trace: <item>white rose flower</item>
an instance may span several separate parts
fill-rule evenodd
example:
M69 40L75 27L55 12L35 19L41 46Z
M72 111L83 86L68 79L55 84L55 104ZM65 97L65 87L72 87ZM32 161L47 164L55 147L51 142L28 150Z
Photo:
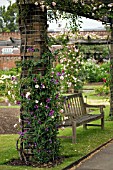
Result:
M42 85L42 88L45 88L45 85Z
M8 95L12 94L10 93L12 92L8 91Z
M38 2L35 2L35 5L38 5Z
M36 83L35 88L39 88L39 85L37 84Z
M68 84L68 87L71 87L72 83L70 81Z
M93 10L96 10L98 8L94 7Z
M63 59L62 60L61 58L60 63L63 63Z
M29 92L26 93L26 98L28 98L29 97L31 93Z
M37 100L35 100L35 103L39 103L39 101Z
M102 5L99 5L99 8L102 8Z
M52 2L52 6L56 6L56 2Z
M61 108L60 113L63 113L65 111L62 109Z
M62 76L59 77L61 78L59 79L64 80L64 77Z
M112 7L113 5L113 3L111 3L107 5L109 6L107 7Z
M77 77L76 79L73 75L73 79L76 81L77 81Z

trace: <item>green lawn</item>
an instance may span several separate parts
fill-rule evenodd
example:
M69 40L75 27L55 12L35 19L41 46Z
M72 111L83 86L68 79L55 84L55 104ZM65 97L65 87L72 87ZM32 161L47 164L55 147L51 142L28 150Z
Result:
M19 108L19 106L15 105L16 106L11 105L13 106L0 106L0 108Z

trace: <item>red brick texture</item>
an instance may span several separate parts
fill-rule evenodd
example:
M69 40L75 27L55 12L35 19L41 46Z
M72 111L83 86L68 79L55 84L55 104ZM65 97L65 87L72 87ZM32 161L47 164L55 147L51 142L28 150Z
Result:
M19 54L16 54L4 55L1 54L0 57L0 69L3 70L10 69L16 67L15 61L20 60L20 58L21 58Z

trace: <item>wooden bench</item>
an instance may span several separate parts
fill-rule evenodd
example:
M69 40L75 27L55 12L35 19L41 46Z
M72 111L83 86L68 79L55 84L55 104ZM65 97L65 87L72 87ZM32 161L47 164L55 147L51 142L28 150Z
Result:
M66 96L63 97L64 113L64 119L61 124L61 126L72 126L72 134L71 139L72 137L72 142L75 143L76 141L76 127L80 126L81 124L86 130L87 126L100 126L103 130L104 128L104 112L103 108L105 108L105 105L90 105L85 103L83 99L82 93L77 93L72 95ZM86 108L97 108L99 109L99 113L97 114L92 113L94 114L89 113L88 109ZM87 123L97 120L99 119L101 120L100 124L89 124Z

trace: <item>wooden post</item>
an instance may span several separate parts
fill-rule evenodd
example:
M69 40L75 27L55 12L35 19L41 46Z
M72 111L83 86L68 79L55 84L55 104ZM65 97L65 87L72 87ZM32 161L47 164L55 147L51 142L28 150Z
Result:
M110 116L113 116L113 23L111 23L111 46L110 59Z

